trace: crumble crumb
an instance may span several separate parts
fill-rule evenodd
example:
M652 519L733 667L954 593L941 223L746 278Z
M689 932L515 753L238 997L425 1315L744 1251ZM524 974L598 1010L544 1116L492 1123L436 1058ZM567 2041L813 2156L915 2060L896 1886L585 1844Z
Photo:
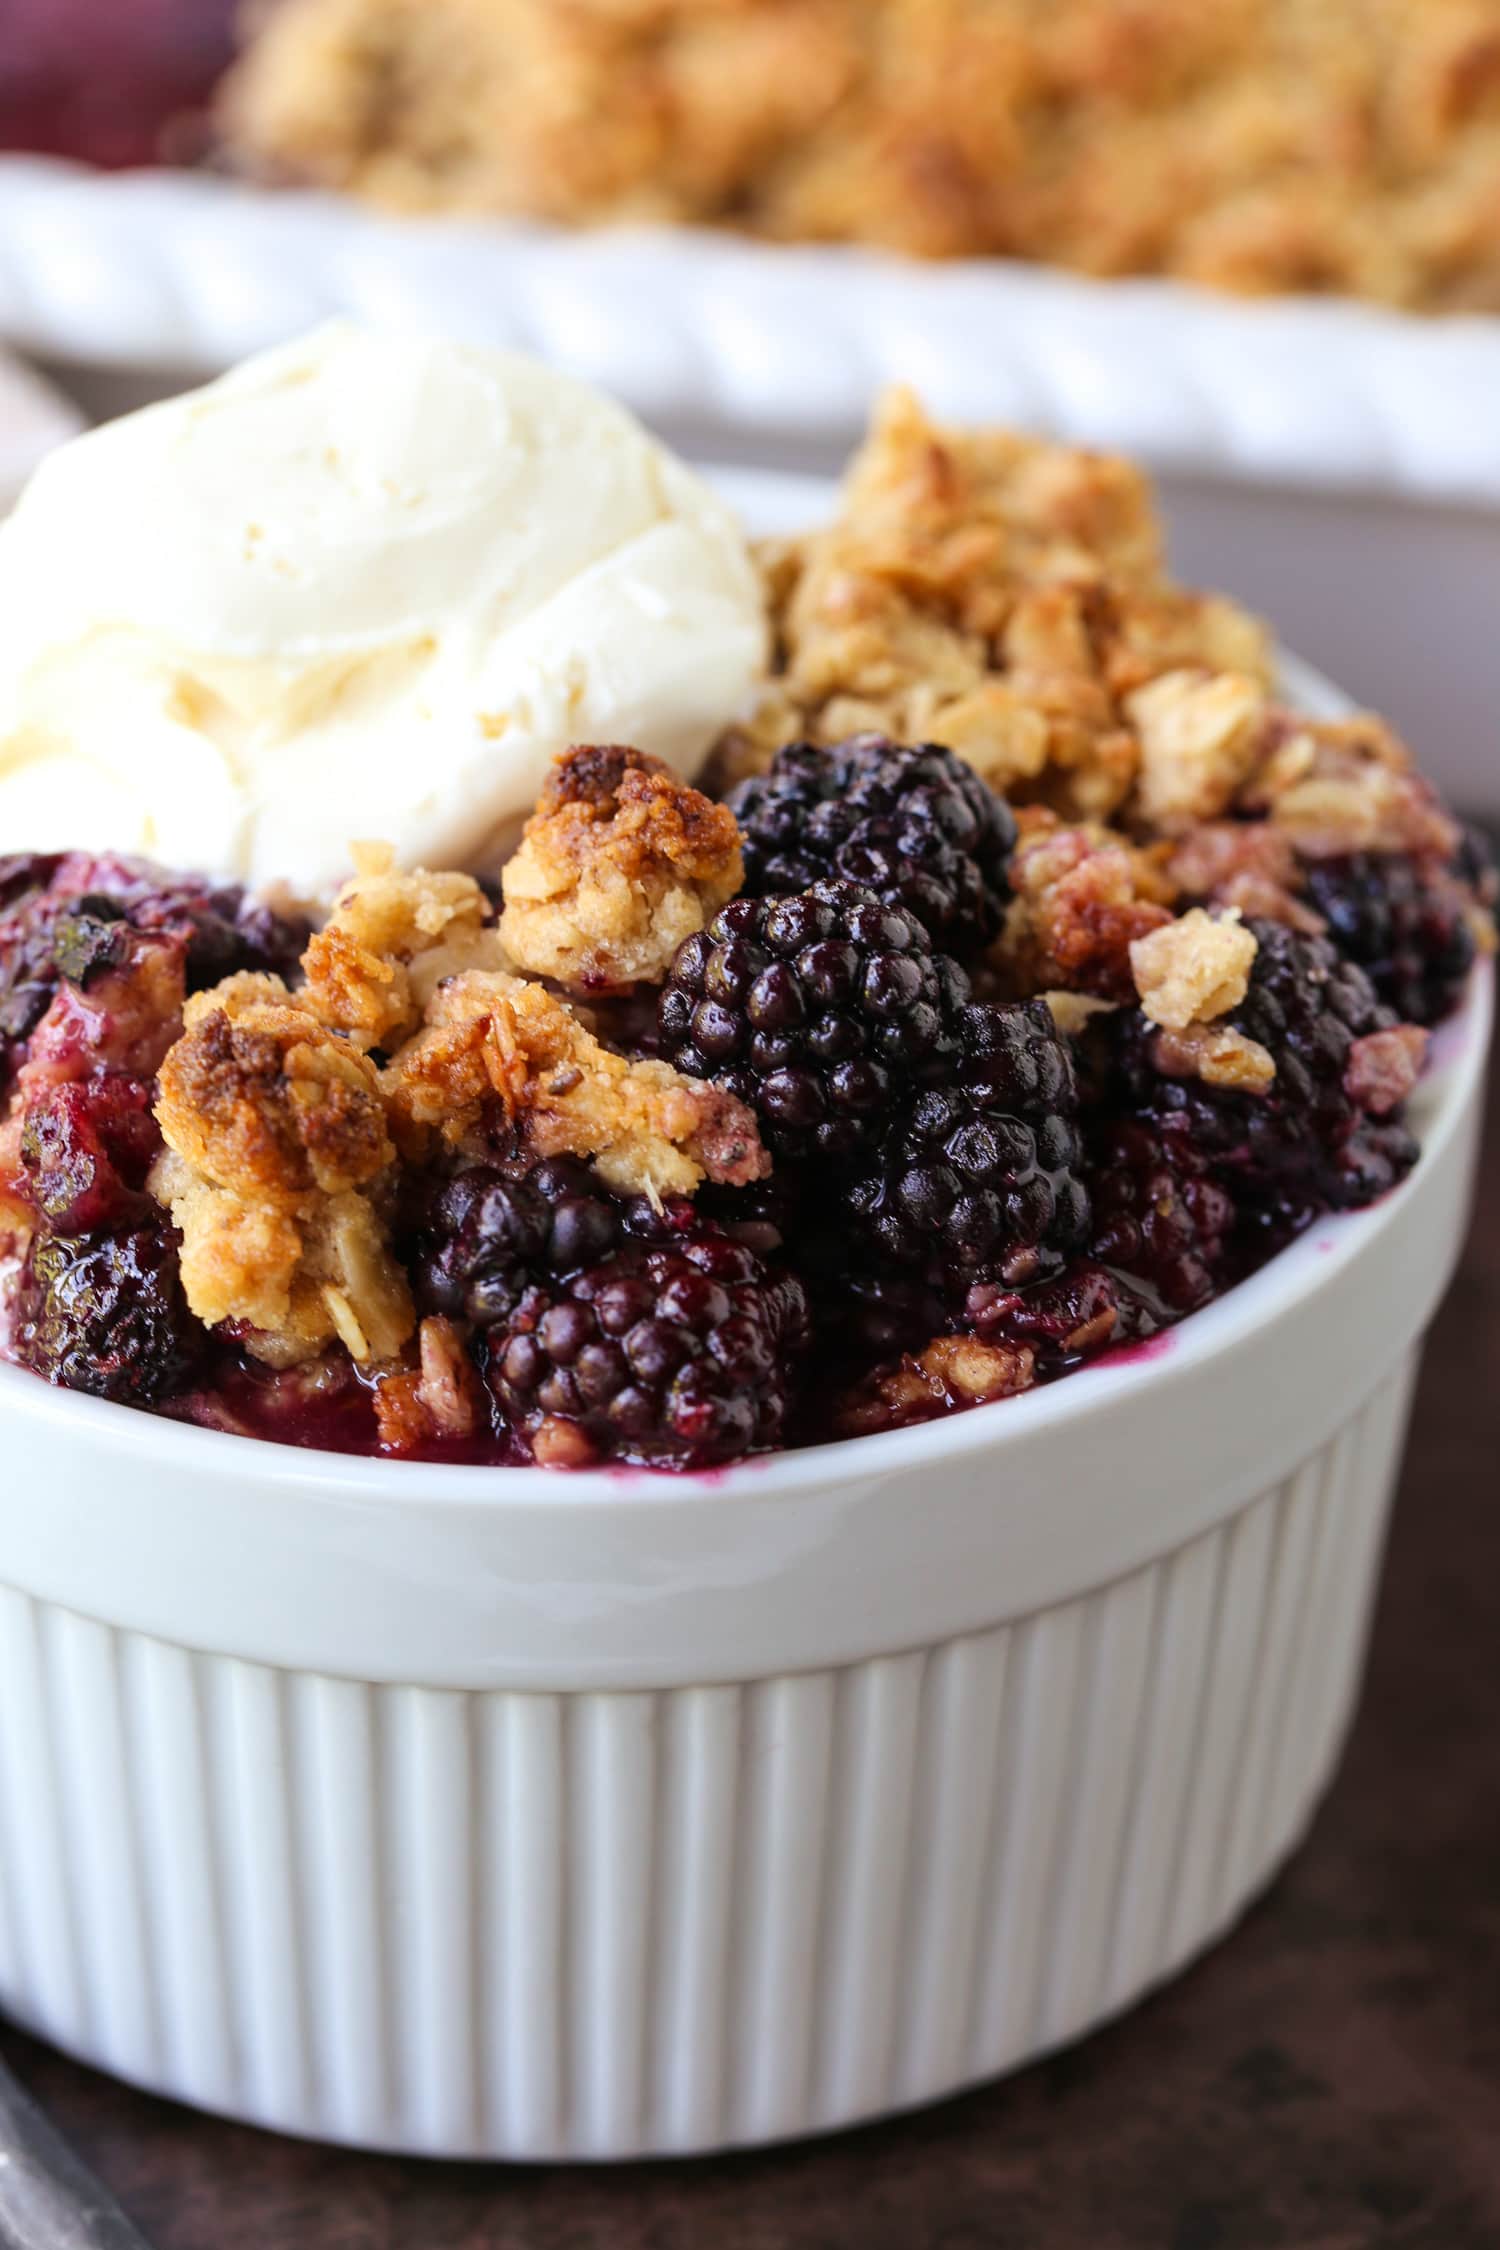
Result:
M1399 1109L1416 1084L1426 1058L1429 1040L1427 1032L1412 1024L1401 1024L1389 1029L1368 1034L1353 1043L1344 1075L1345 1090L1360 1107L1377 1116L1386 1116Z
M1245 917L1277 920L1307 935L1322 935L1326 922L1300 895L1305 878L1303 866L1288 836L1269 820L1212 820L1190 829L1175 847L1166 869L1184 896L1220 909L1237 908Z
M242 1323L248 1349L276 1365L291 1365L340 1340L357 1361L390 1357L412 1331L413 1319L406 1279L390 1253L383 1207L395 1156L375 1066L264 978L240 976L188 1003L186 1029L162 1063L156 1112L168 1148L151 1173L152 1192L169 1207L182 1235L181 1273L190 1308L204 1324Z
M373 1393L378 1439L382 1451L408 1455L435 1441L468 1439L486 1420L482 1388L458 1326L443 1316L425 1317L418 1331L418 1367L398 1369L379 1377Z
M1066 826L1041 808L1027 808L1020 817L1021 835L1009 869L1013 895L999 942L991 958L1001 986L1015 996L1065 989L1110 1001L1135 1000L1130 954L1133 943L1170 923L1173 887L1162 869L1160 853L1137 848L1121 835L1094 825Z
M22 1139L26 1118L18 1103L9 1115L0 1121L0 1308L4 1302L4 1269L6 1262L23 1255L34 1228L36 1216L22 1155Z
M366 1184L394 1158L375 1066L288 998L261 997L267 979L254 979L196 996L186 1011L186 1030L162 1062L156 1114L169 1144L195 1168L225 1188L289 1205L312 1191L331 1194Z
M969 1334L936 1338L919 1355L904 1355L894 1366L877 1371L839 1401L835 1422L839 1434L853 1436L891 1429L957 1408L1017 1395L1033 1385L1036 1358L1030 1346L990 1343Z
M1129 695L1125 707L1139 737L1140 765L1135 809L1146 826L1168 835L1225 812L1253 768L1268 701L1262 680L1242 673L1174 670L1162 674Z
M1293 713L1280 713L1267 735L1267 753L1239 793L1239 810L1266 814L1303 858L1322 858L1360 851L1406 852L1447 862L1458 848L1461 834L1429 783L1414 770L1409 750L1382 721L1367 713L1341 721L1313 721Z
M1233 908L1216 918L1197 906L1174 920L1132 942L1129 949L1132 972L1143 1011L1159 1027L1180 1031L1228 1013L1246 998L1258 943Z
M1125 700L1160 674L1194 667L1264 682L1270 665L1263 629L1231 603L1186 592L1168 579L1149 485L1130 463L997 429L955 430L933 425L908 391L887 393L845 481L841 514L831 525L764 550L761 558L779 658L761 710L720 745L716 770L721 783L764 768L780 744L795 737L827 744L864 731L949 744L1005 795L1049 804L1072 819L1105 819L1129 798L1141 753Z
M1164 1075L1182 1078L1197 1077L1209 1085L1256 1095L1268 1092L1275 1080L1275 1059L1263 1045L1231 1026L1196 1023L1181 1029L1160 1029L1152 1043L1153 1060Z
M744 879L738 832L732 813L681 781L663 762L621 745L572 748L554 764L518 849L503 870L504 911L499 928L500 941L520 971L588 989L661 980L680 944L699 931Z
M355 847L356 874L342 887L327 922L311 939L302 960L306 980L298 1001L362 1049L389 1048L418 1028L426 996L441 978L468 968L503 968L508 965L482 888L471 876L456 872L398 871L391 846L368 844Z
M451 1148L484 1147L497 1121L523 1134L538 1157L570 1154L592 1160L604 1181L624 1193L691 1195L704 1178L739 1186L765 1176L771 1166L750 1111L732 1097L657 1060L632 1061L601 1045L564 1000L539 984L505 975L471 972L447 980L431 998L422 1030L395 1055L384 1076L393 1122L403 1141L418 1148L434 1132Z

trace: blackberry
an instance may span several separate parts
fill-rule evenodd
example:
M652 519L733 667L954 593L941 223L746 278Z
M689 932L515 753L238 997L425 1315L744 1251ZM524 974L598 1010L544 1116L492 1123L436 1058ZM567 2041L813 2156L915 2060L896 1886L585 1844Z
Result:
M187 988L200 990L237 970L290 971L307 939L308 924L247 900L239 887L214 885L202 877L169 873L146 862L119 856L73 853L62 855L14 855L0 860L0 1092L24 1058L24 1048L63 980L83 986L102 969L120 963L129 929L180 939L184 947Z
M1081 1258L1046 1281L1020 1291L1008 1291L997 1284L981 1284L972 1289L965 1306L965 1320L982 1341L1027 1347L1034 1353L1036 1380L1050 1380L1110 1347L1150 1336L1167 1323L1161 1307L1134 1280L1090 1258Z
M16 1358L55 1384L127 1404L149 1407L179 1391L192 1379L203 1347L203 1332L187 1308L178 1273L176 1236L161 1222L73 1236L44 1233L32 1245L20 1283L15 1342Z
M1233 1201L1188 1148L1168 1149L1160 1137L1141 1124L1128 1122L1106 1128L1090 1145L1087 1177L1093 1210L1090 1250L1094 1259L1147 1286L1170 1316L1181 1316L1207 1302L1222 1285L1227 1249L1235 1218Z
M22 1045L45 1011L58 981L52 954L52 920L42 908L62 855L16 854L0 858L0 1093L20 1059Z
M1476 945L1466 910L1470 902L1454 873L1434 861L1409 854L1359 852L1310 863L1307 869L1307 892L1340 952L1365 969L1378 996L1404 1020L1425 1025L1435 1024L1457 1004L1475 956Z
M180 937L186 941L187 988L190 992L208 987L236 971L290 974L307 942L311 926L304 917L280 913L247 896L239 885L215 883L206 877L165 870L147 861L116 855L69 854L60 865L52 887L67 899L87 897L91 908L113 909L136 929Z
M960 1297L982 1275L1014 1284L1057 1269L1087 1235L1090 1205L1079 1174L1080 1146L1075 1122L1077 1099L1070 1053L1044 1002L1016 1005L970 1004L957 1017L957 1050L944 1083L920 1090L897 1126L882 1163L850 1186L845 1203L858 1235L878 1263L921 1272L950 1297Z
M152 1111L153 1089L149 1081L124 1073L99 1072L85 1080L67 1082L46 1090L26 1107L19 1146L28 1193L43 1221L56 1232L71 1235L149 1214L154 1207L144 1191L147 1173L162 1144Z
M556 1158L517 1174L493 1164L476 1164L458 1173L441 1188L422 1228L412 1271L417 1292L426 1310L463 1318L485 1328L508 1316L533 1278L597 1264L618 1246L626 1228L626 1209L600 1185L583 1162Z
M1243 1219L1289 1236L1321 1208L1352 1208L1368 1203L1402 1178L1416 1159L1417 1145L1398 1119L1374 1115L1351 1094L1345 1082L1356 1040L1396 1026L1397 1018L1379 1001L1366 973L1322 937L1304 935L1274 921L1250 920L1258 948L1247 996L1222 1022L1265 1047L1275 1063L1275 1083L1262 1094L1166 1075L1157 1067L1157 1033L1141 1013L1125 1011L1103 1023L1120 1077L1114 1106L1152 1125L1176 1161L1201 1164L1234 1195Z
M866 1150L888 1124L893 1104L909 1084L940 1069L954 1052L953 1018L969 992L963 971L945 955L937 954L917 917L853 883L827 880L789 897L734 899L679 949L660 997L657 1021L661 1055L689 1075L713 1080L754 1108L769 1146L781 1157L847 1158Z
M979 952L998 932L1007 893L1006 866L1016 840L1016 826L1008 808L965 761L941 745L901 746L880 735L860 735L823 750L803 741L781 749L767 773L742 782L727 799L742 832L746 895L785 895L803 891L823 877L854 881L920 920L937 946L960 958Z
M629 1242L615 1256L567 1279L535 1284L488 1336L485 1363L490 1388L508 1425L546 1462L570 1465L617 1459L658 1467L705 1468L773 1447L782 1440L807 1339L806 1299L799 1279L770 1272L751 1250L697 1223L669 1248Z

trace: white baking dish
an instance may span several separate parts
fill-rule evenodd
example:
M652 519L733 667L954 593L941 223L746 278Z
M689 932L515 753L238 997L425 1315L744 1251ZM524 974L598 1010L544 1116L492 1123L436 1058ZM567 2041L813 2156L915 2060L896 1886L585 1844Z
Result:
M1487 969L1437 1045L1414 1105L1422 1161L1378 1207L1325 1221L1259 1274L1151 1348L946 1423L780 1456L700 1479L440 1468L324 1455L187 1429L0 1372L0 2007L100 2067L183 2099L288 2131L437 2155L632 2157L808 2134L932 2098L1067 2041L1139 1996L1228 1927L1300 1836L1330 1775L1351 1711L1420 1339L1456 1260L1468 1206L1492 994ZM797 519L807 487L741 482L761 524ZM1290 666L1289 691L1327 709L1330 691Z

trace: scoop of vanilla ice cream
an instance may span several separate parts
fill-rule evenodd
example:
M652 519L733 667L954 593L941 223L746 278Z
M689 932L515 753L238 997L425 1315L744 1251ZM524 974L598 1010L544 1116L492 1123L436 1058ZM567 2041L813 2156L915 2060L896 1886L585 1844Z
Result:
M250 361L217 382L74 439L41 464L0 537L0 849L115 848L315 897L347 870L353 838L390 839L406 864L480 868L530 807L552 755L574 741L632 741L692 776L719 730L745 707L764 658L764 607L743 536L728 509L620 407L581 383L516 354L336 323Z

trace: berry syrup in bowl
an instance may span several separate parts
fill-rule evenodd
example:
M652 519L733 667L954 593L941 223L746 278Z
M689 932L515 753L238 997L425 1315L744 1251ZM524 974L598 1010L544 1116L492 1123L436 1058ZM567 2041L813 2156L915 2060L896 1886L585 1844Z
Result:
M205 396L167 410L173 460L250 419L272 488L187 577L147 573L119 726L100 744L79 656L57 701L73 588L46 591L46 532L74 490L129 502L139 448L171 524L155 425L62 474L29 517L30 630L50 659L0 682L0 700L108 774L113 842L16 834L38 805L1 766L0 997L7 1480L0 1502L0 1998L15 2017L123 2077L278 2129L430 2154L624 2157L777 2140L901 2108L1018 2064L1114 2013L1226 1929L1296 1841L1327 1781L1349 1716L1419 1344L1463 1237L1489 1020L1485 867L1391 736L1292 663L1274 677L1255 621L1166 578L1145 488L1126 466L995 432L934 432L909 399L889 403L842 491L725 479L747 522L784 536L749 563L731 516L603 401L565 400L569 453L592 447L615 578L579 545L530 554L532 611L491 515L422 514L445 466L433 419L536 491L558 475L543 395L512 362L384 341L397 387L358 437L402 501L367 530L368 459L328 464L306 425L372 374L364 340L341 330ZM212 877L163 872L130 792L169 752L187 804L206 744L246 796L193 799ZM287 690L288 615L305 580L342 634ZM368 807L413 809L349 864L342 759ZM276 799L285 744L316 760L293 817ZM463 697L481 713L471 765L441 770ZM445 721L415 785L409 745L433 708ZM171 702L134 691L171 661ZM545 683L572 665L558 722Z

